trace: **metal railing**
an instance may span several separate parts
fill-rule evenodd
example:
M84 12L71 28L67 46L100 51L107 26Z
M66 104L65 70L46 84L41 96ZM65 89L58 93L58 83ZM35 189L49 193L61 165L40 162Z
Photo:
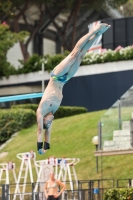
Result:
M103 200L104 192L109 189L114 188L122 188L133 187L133 179L131 178L127 179L119 179L115 181L114 179L109 179L89 180L79 180L78 183L78 188L74 187L74 189L72 190L68 189L69 185L69 183L67 182L65 182L68 187L60 197L59 200ZM41 184L45 184L43 183L27 183L26 186L26 192L24 193L21 192L16 194L14 193L14 189L16 185L17 184L14 184L0 185L0 200L46 200L45 196L43 191L40 191ZM35 193L34 189L36 184L38 184L38 189ZM75 185L75 183L72 184Z

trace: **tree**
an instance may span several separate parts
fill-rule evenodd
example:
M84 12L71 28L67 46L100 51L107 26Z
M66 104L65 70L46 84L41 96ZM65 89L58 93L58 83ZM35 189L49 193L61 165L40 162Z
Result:
M118 8L120 12L121 12L123 16L128 17L129 17L133 16L133 0L129 0L127 3L123 4L119 7Z
M66 9L61 12L66 12L69 14L66 22L63 27L60 27L53 16L51 10L50 12L50 8L46 5L47 11L51 20L53 24L57 30L58 33L62 39L62 45L64 48L64 50L68 50L71 51L75 44L76 26L77 19L79 14L81 10L81 9L86 10L92 9L96 9L97 11L101 9L102 7L106 7L106 4L108 4L113 7L117 8L120 5L128 1L129 0L97 0L75 0L71 1L71 4L67 5L69 6L64 8ZM67 31L68 28L71 23L73 28L71 43L71 46L68 46L68 43L66 35Z
M24 41L25 38L28 34L28 32L24 31L22 31L18 33L11 32L9 26L5 23L1 24L0 25L0 76L6 75L4 74L5 68L6 70L9 66L9 64L6 60L6 56L8 51L16 42L20 41Z
M57 0L9 0L5 2L1 0L0 1L0 10L2 14L0 15L1 21L5 20L11 23L11 28L17 33L19 33L22 29L25 30L25 29L29 31L30 33L29 37L26 41L24 44L24 42L20 42L20 44L24 60L26 60L29 58L29 54L27 48L30 42L34 37L43 24L45 20L46 23L49 18L53 24L57 30L57 31L59 35L62 40L62 44L64 48L64 50L71 50L73 47L75 43L76 28L77 18L79 14L81 9L88 9L93 8L99 10L102 6L106 6L107 2L113 6L117 7L119 5L128 1L129 0L116 0L112 1L108 0ZM66 17L66 21L62 27L60 27L56 21L56 16L60 13L67 14ZM67 30L70 24L73 26L72 38L71 47L67 45L67 38L66 36ZM8 2L9 3L6 9L5 8L7 3ZM25 26L21 26L23 22ZM32 18L31 15L35 15ZM30 13L30 15L27 14Z
M27 48L30 42L38 31L42 25L44 21L47 16L47 11L45 6L46 2L49 6L49 3L53 8L54 6L54 14L55 14L61 11L61 10L65 4L64 1L58 0L58 2L57 4L56 1L52 0L8 0L9 4L9 6L5 10L4 1L0 0L2 7L1 5L2 14L0 17L1 17L1 21L5 20L9 23L11 24L11 28L17 33L19 33L22 29L27 30L30 32L30 36L29 37L26 41L25 43L21 42L20 43L21 48L24 60L26 61L29 57L29 54ZM22 27L20 21L25 24L26 25ZM29 15L28 14L29 11L32 14L31 15ZM33 15L35 16L31 19L31 16L32 15ZM29 9L33 8L32 11ZM56 6L54 4L56 3ZM32 22L30 21L31 20L32 20Z

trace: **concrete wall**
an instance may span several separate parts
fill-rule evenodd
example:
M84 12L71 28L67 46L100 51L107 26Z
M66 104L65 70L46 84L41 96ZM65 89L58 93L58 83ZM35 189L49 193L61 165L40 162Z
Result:
M86 107L90 111L94 111L98 110L107 109L111 107L115 102L117 100L133 85L133 61L123 61L119 62L114 62L110 63L100 64L85 66L81 66L73 78L68 81L65 85L63 89L63 98L62 105L77 106L82 106ZM34 72L36 73L25 74L27 75L12 76L8 79L3 78L3 80L0 80L0 95L3 96L18 94L18 90L15 89L15 87L19 87L19 94L26 93L31 93L32 91L37 92L41 92L42 78L44 78L46 85L51 75L47 72L41 73L43 72ZM24 88L23 86L31 88L29 90ZM4 94L2 91L4 88ZM20 88L23 87L23 90Z

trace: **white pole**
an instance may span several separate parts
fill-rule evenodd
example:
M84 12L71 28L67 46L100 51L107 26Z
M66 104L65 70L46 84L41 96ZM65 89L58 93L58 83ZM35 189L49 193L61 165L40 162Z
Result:
M44 63L42 63L42 94L44 91Z

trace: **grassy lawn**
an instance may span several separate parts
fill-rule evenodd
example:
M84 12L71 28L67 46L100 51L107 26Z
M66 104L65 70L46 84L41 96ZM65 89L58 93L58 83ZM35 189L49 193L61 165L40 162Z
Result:
M100 172L96 173L96 159L93 153L95 151L95 147L92 143L93 136L97 135L97 124L101 117L106 111L98 111L100 112L95 112L84 114L74 116L60 119L54 120L52 128L51 141L51 149L47 151L46 155L36 155L36 160L42 160L46 159L51 156L58 158L66 157L69 158L80 158L80 161L75 167L77 174L78 179L81 180L97 179L106 178L112 178L116 179L123 178L133 178L133 169L132 165L133 161L133 155L127 155L104 157L99 157L99 171ZM0 153L4 152L8 152L8 155L3 158L0 158L0 163L3 163L11 161L16 163L16 173L18 174L20 167L20 160L16 157L17 153L30 152L28 151L32 150L36 152L36 140L37 124L27 129L20 131L16 137L1 150L0 149ZM11 172L10 173L10 182L14 182ZM34 168L33 167L34 175L34 181L36 181L36 177Z

